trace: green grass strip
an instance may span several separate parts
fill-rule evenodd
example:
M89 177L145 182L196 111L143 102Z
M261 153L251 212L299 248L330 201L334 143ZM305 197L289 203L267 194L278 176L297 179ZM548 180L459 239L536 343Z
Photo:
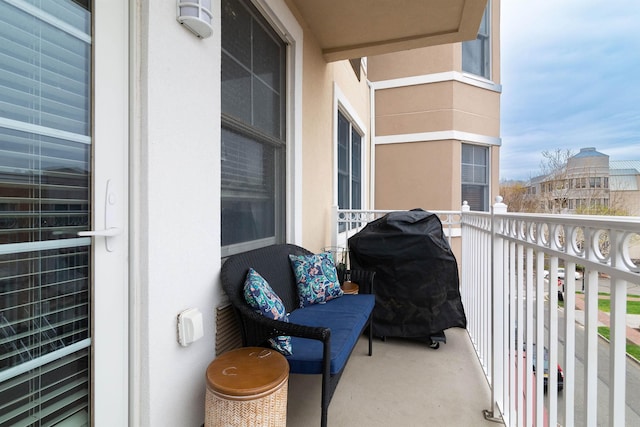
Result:
M640 314L640 301L635 301L627 300L627 314ZM598 299L598 307L600 311L610 312L610 299Z
M640 345L638 345L631 343L627 339L626 348L626 352L632 356L637 360L640 360ZM610 340L610 327L598 327L598 333L604 337L608 340Z

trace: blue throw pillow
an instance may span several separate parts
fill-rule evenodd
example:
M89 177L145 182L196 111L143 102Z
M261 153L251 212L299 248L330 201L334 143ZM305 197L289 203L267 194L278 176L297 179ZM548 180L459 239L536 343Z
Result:
M314 255L289 255L296 279L297 284L300 307L305 307L313 304L325 302L343 295L338 278L337 271L331 253L327 252Z
M244 296L247 303L259 313L269 318L286 322L289 322L288 315L284 306L281 300L262 276L251 267L245 280L244 289ZM292 355L291 336L279 336L268 340L272 347L286 356Z

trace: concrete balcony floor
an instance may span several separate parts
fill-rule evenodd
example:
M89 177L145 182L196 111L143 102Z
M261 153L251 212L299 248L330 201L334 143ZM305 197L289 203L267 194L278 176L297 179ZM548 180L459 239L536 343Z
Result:
M446 331L447 344L441 344L438 350L431 349L425 344L402 339L389 338L385 341L374 339L372 357L367 356L368 340L362 336L355 348L329 407L328 425L332 427L385 426L494 426L501 425L484 420L483 411L490 406L490 389L466 331L459 328L453 328ZM320 424L320 405L321 375L291 375L289 381L287 427L308 427Z

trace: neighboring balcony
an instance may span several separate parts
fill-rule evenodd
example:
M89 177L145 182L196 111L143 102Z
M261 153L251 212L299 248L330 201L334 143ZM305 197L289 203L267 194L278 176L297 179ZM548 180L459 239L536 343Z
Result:
M509 426L522 425L640 425L640 363L626 353L626 344L640 344L638 316L627 315L627 300L636 301L640 295L640 218L566 215L539 215L508 213L506 206L498 202L492 208L492 213L469 211L466 205L459 211L436 211L457 257L461 278L460 287L468 323L467 329L447 329L447 343L434 350L425 345L397 338L374 342L374 354L370 359L360 347L356 348L329 408L329 425L358 425L383 426L394 420L397 425L490 425L495 421ZM306 394L316 392L317 386L312 378L293 376L290 381L289 426L303 425L304 414L313 419L317 399ZM384 215L389 211L334 210L334 246L346 247L348 238L369 222Z

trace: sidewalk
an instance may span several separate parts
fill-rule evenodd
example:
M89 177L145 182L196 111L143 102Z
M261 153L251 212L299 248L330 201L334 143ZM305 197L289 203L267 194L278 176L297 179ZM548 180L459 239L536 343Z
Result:
M640 315L627 315L627 321L626 334L627 340L637 345L640 345ZM598 311L598 320L603 326L610 327L610 317L609 313ZM584 312L585 307L584 294L576 294L576 301L575 305L577 310ZM576 311L576 320L583 324L584 324L584 319L578 316L578 311Z

